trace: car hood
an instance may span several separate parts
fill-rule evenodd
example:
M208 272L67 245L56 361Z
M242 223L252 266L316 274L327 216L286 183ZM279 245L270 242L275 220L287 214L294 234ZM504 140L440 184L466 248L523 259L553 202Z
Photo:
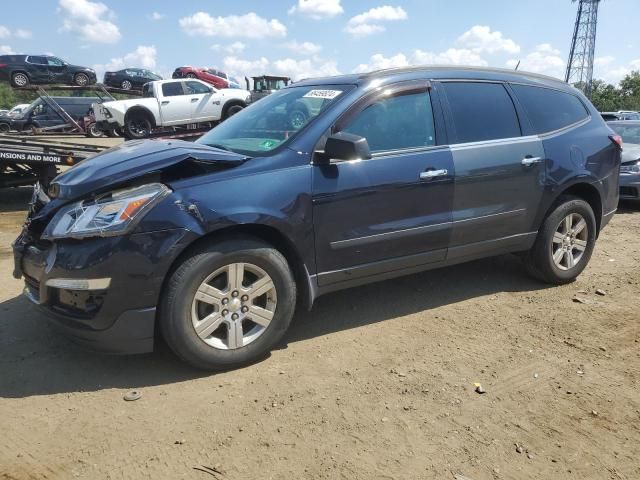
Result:
M49 187L49 192L52 197L62 200L73 200L94 192L103 191L107 188L115 186L146 175L161 172L167 168L185 161L193 160L231 168L242 164L249 157L200 144L177 140L140 140L127 142L98 154L78 164L56 177Z
M623 146L622 157L622 163L634 162L640 160L640 145L638 144L625 143Z

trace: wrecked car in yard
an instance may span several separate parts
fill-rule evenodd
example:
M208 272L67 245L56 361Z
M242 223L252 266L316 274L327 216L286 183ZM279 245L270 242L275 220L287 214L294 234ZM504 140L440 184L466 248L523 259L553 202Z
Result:
M180 358L201 369L233 368L260 359L285 335L297 304L310 308L317 296L336 290L503 253L520 253L527 271L542 281L556 285L573 281L587 265L598 235L617 209L620 142L587 99L580 92L550 77L503 70L425 67L387 70L373 73L302 81L270 95L233 116L193 144L179 141L133 141L93 157L57 177L44 191L36 190L25 228L14 244L15 276L25 278L25 294L76 339L95 348L122 354L152 351L157 330ZM308 115L300 122L302 105Z

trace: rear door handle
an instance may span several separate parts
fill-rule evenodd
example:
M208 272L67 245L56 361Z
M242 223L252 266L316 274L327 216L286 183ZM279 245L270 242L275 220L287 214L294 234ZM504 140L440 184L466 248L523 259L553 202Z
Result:
M192 97L191 102L196 102L200 99L196 97L197 98L193 98Z
M526 167L529 167L535 164L537 164L542 163L543 159L540 157L536 157L528 156L523 159L522 158L521 164Z
M440 169L436 170L427 170L420 173L420 179L423 180L428 180L439 177L448 175L448 170L446 169Z

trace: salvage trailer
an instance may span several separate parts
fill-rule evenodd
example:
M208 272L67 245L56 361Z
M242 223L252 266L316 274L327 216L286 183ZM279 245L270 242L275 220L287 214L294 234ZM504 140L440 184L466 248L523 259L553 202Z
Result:
M39 183L46 188L52 179L59 173L60 167L70 167L89 157L106 149L108 147L96 145L76 144L45 140L36 140L14 135L0 135L0 188L27 186Z

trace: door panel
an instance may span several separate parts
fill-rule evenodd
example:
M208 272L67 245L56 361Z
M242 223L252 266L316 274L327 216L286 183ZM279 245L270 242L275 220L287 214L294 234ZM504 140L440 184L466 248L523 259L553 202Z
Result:
M182 83L178 81L161 84L162 92L163 96L159 99L162 118L162 124L167 125L182 124L190 121L191 113L191 102L190 96L185 95Z
M531 232L539 203L542 197L545 179L545 155L542 143L538 137L523 137L519 138L451 146L455 171L455 181L451 246L457 246Z
M391 155L363 161L349 162L314 167L313 182L313 200L318 272L325 272L349 268L359 265L426 252L434 252L426 261L436 261L444 259L449 240L453 194L452 176L447 176L430 180L420 180L420 173L428 169L445 169L452 173L453 164L450 150L443 148L437 150ZM386 268L394 269L394 263L388 263ZM346 280L350 274L345 272ZM321 275L319 284L323 284Z

